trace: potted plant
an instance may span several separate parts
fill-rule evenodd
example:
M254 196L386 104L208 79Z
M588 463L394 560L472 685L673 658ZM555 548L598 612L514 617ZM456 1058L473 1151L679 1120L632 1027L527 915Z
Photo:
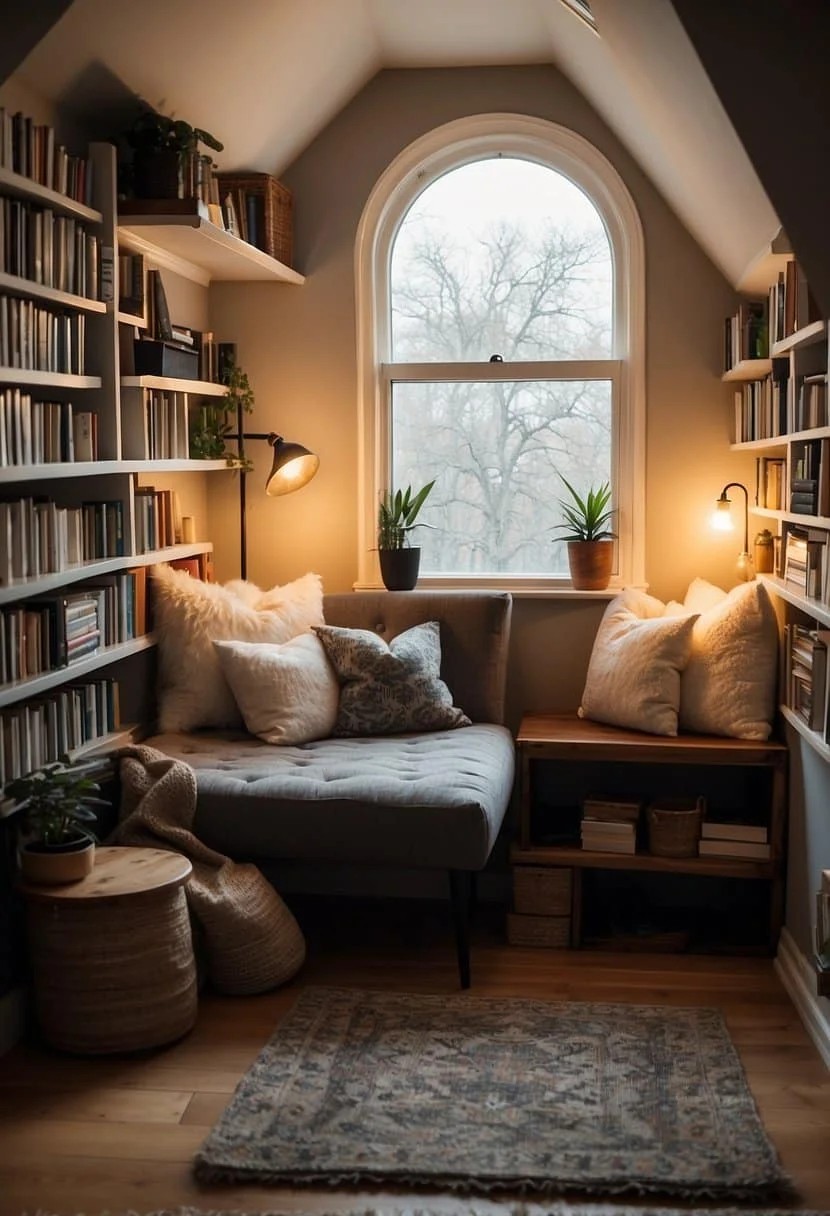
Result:
M95 806L107 807L108 803L99 797L100 787L92 774L101 768L101 760L76 763L56 762L6 784L3 798L13 800L12 814L20 811L22 840L20 851L21 870L25 880L34 884L53 885L80 880L93 869L96 835L91 825L96 821Z
M571 497L558 500L564 519L563 523L555 525L556 529L566 529L566 535L557 539L567 541L569 566L573 588L583 590L602 590L608 586L613 566L615 532L608 527L617 509L609 507L611 496L610 484L606 482L596 488L590 488L583 499L565 477L558 474Z
M389 590L411 590L417 583L420 560L420 548L410 546L409 534L415 527L428 525L418 522L417 517L435 483L434 479L415 492L410 484L405 490L389 491L383 494L379 503L377 537L380 566L384 585Z
M208 132L184 121L161 114L151 107L145 105L125 135L126 142L132 149L132 189L137 198L172 198L185 197L191 190L185 191L185 183L189 181L191 164L200 143L216 151L223 151L223 144Z
M237 452L227 448L227 440L235 438L243 420L243 415L252 413L256 400L247 374L236 362L235 356L229 354L221 368L221 381L226 387L226 393L221 399L207 400L201 403L199 410L192 410L193 418L190 435L190 458L207 460L224 459L229 467L251 473L253 466L248 456L240 457Z

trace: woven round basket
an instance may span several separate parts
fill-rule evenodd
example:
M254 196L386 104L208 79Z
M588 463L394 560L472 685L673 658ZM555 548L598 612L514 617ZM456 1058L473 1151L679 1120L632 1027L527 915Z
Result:
M189 919L183 888L139 895L104 905L39 901L28 904L28 927L37 1019L46 1040L55 1047L75 1053L92 1054L131 1051L161 1045L181 1037L193 1027L197 1012L197 987Z
M287 982L302 966L306 953L305 939L295 918L280 896L254 865L227 863L213 877L213 899L200 901L198 913L206 944L208 977L215 989L226 994L245 995L263 992Z
M689 857L697 855L705 804L702 796L695 799L662 800L651 804L647 809L649 850L652 855L664 857Z

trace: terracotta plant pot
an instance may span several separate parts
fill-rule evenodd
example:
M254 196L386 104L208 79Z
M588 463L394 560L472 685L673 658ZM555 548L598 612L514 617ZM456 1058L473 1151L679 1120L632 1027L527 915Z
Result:
M579 590L603 590L608 586L613 568L614 552L614 540L599 540L595 541L567 541L570 574L573 587Z
M411 590L415 587L418 578L420 559L420 547L408 547L400 549L378 549L382 579L387 590Z
M95 843L84 837L61 845L47 845L31 843L22 847L20 855L22 876L26 882L35 885L59 885L79 881L91 873L94 865Z

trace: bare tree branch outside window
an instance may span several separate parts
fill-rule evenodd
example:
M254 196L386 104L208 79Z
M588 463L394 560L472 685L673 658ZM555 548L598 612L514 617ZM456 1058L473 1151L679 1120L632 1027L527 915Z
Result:
M393 363L486 363L496 353L506 362L548 362L545 379L487 381L485 366L479 379L463 382L423 378L394 381L392 393L392 471L395 486L437 480L422 518L433 526L420 534L422 573L497 574L564 573L568 567L563 544L551 544L560 517L556 503L561 491L557 469L579 488L612 479L613 400L610 375L557 380L556 361L602 361L612 355L612 269L609 240L594 205L564 177L542 166L500 159L460 168L426 189L409 211L396 237L391 272L392 359ZM535 215L531 200L503 215L488 213L477 222L474 205L467 214L443 205L438 186L475 169L478 182L488 168L503 178L512 165L560 181L576 195L559 216L546 210L543 191Z

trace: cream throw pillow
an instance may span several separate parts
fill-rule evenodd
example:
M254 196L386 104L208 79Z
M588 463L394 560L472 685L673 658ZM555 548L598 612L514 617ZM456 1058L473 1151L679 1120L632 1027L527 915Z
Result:
M319 638L311 632L298 636L281 645L218 640L213 643L224 675L231 689L248 731L271 744L285 745L300 744L327 737L332 733L337 716L339 697L339 683Z
M594 644L579 712L580 716L613 725L661 735L677 735L681 674L690 656L694 616L665 617L663 602L637 590L627 589L609 604L601 621Z
M778 635L775 611L763 583L755 581L739 585L727 593L697 578L691 585L684 602L686 610L699 612L693 628L691 657L681 679L680 725L684 730L762 741L768 739L772 731L778 663Z
M151 569L154 618L159 650L158 727L160 731L187 731L202 727L241 726L242 722L233 695L222 673L213 642L218 640L283 643L323 622L321 578L311 572L288 584L263 592L249 583L248 603L228 588L194 579L187 573L162 564Z

